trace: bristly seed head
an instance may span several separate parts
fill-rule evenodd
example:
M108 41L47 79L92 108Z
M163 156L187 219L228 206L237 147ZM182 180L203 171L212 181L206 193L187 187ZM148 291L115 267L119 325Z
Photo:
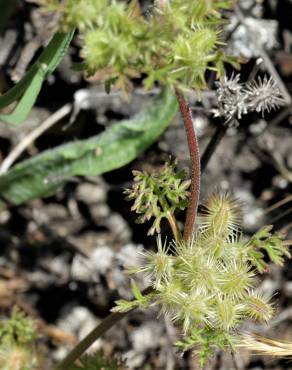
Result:
M235 201L230 198L227 194L219 195L213 194L207 201L204 207L203 211L200 215L200 221L202 232L206 235L210 235L215 236L220 239L224 240L224 238L233 234L237 232L238 228L239 218L239 204Z
M232 258L221 264L221 266L218 278L218 284L221 289L222 294L229 297L235 300L240 297L243 298L251 287L254 285L254 279L255 273L249 264L240 260L236 260Z
M258 81L254 80L244 83L240 83L240 74L232 75L229 79L225 76L221 81L216 83L217 87L217 96L219 109L214 111L216 116L223 117L227 126L237 126L239 121L242 117L244 115L250 112L256 112L264 114L283 105L285 101L281 92L277 85L276 81L272 77L268 78L265 74L264 78L258 77Z
M155 290L149 298L142 298L136 293L138 300L133 304L144 308L148 305L157 304L161 307L160 312L166 315L180 326L184 334L185 339L180 342L180 347L185 350L196 346L202 364L206 361L212 352L212 348L216 345L221 348L231 346L237 336L236 331L243 320L248 318L258 321L268 321L272 316L274 311L269 299L261 294L256 289L256 275L262 272L266 265L264 250L273 262L282 265L284 256L289 256L288 244L283 242L282 236L278 234L272 235L270 226L262 229L247 241L241 236L239 227L240 219L240 203L232 199L227 194L219 195L213 194L207 201L204 209L198 220L199 225L192 239L187 241L181 240L163 244L160 237L157 243L157 252L143 252L143 266L136 270L148 275ZM122 310L125 305L120 305Z
M157 239L157 252L147 251L141 252L143 260L143 266L137 269L136 272L142 272L146 274L152 281L154 288L157 289L168 279L171 274L171 270L173 265L173 257L167 253L169 247L166 241L163 245L160 235Z
M245 87L245 91L248 96L249 102L248 101L249 110L254 110L259 113L261 112L263 116L265 111L269 112L274 109L281 107L285 101L278 86L273 77L268 78L265 74L263 80L260 76L256 82L256 80L246 83Z
M274 309L270 302L270 298L265 296L264 294L258 291L252 291L250 290L248 295L247 295L245 304L247 313L248 313L248 316L255 320L259 321L263 321L267 322L272 318L274 313Z

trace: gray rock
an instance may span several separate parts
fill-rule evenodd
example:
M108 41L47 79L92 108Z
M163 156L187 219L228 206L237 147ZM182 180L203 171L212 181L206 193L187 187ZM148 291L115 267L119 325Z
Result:
M113 267L114 253L110 247L106 246L98 247L91 254L90 258L86 258L79 255L76 255L73 260L71 268L71 276L76 279L82 281L86 282L99 281L99 275L104 275L107 271Z
M240 25L233 33L231 37L230 41L228 45L227 52L233 54L242 56L248 59L260 56L260 52L255 46L254 40L256 40L257 44L263 47L267 50L271 50L278 45L277 38L277 34L278 22L274 20L258 19L250 17L246 17L245 20L248 30L244 25ZM234 26L235 22L238 22L234 16L233 23L227 28L231 30Z
M158 323L160 322L154 321L149 321L136 329L131 333L130 337L134 350L138 352L145 352L157 348L159 345L163 331L163 326Z
M83 201L89 205L97 203L102 203L106 202L107 196L107 191L105 185L101 183L100 185L96 184L88 183L85 182L78 185L76 192L76 199L79 200Z
M98 320L96 318L86 307L80 306L76 306L69 309L68 307L64 309L63 313L57 323L57 326L66 331L76 335L78 339L82 339L98 324Z
M112 213L108 218L104 220L105 226L107 226L114 236L122 243L126 243L130 241L131 240L132 232L127 223L121 215L117 213Z
M102 246L104 247L99 247L94 251L92 255L91 262L94 266L95 270L100 274L104 274L113 267L114 253L111 248L107 246Z
M116 256L117 262L127 269L127 267L136 266L140 266L142 261L141 254L143 250L143 246L141 244L137 245L130 243L123 246Z
M63 312L56 324L58 327L66 332L74 334L80 340L84 338L92 329L98 325L99 321L95 317L86 307L80 306L74 307L66 307ZM60 346L57 350L53 352L53 358L59 361L63 359L69 351L69 348L62 346ZM94 352L100 350L102 342L101 338L90 347L90 352Z
M1 46L0 53L0 65L2 66L6 61L7 57L8 57L13 46L16 41L17 35L16 31L14 30L7 30L2 38L1 36L0 38L0 42Z

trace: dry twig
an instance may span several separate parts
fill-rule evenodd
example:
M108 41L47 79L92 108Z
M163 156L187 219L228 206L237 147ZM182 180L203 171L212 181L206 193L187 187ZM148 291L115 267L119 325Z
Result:
M21 142L16 145L2 163L0 167L0 175L5 174L8 170L17 159L25 150L33 142L47 130L63 118L70 113L71 109L71 104L66 104L54 113L39 126L28 134Z

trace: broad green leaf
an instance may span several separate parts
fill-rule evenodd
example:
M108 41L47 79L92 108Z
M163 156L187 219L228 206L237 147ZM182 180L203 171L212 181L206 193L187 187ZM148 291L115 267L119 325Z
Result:
M177 110L177 105L175 97L170 91L165 90L148 106L130 120L125 120L114 125L102 133L89 139L72 142L44 152L32 158L17 164L4 175L0 176L0 194L12 203L19 204L35 198L50 196L63 186L65 182L73 176L92 175L98 175L118 168L132 161L159 137L167 127Z
M0 114L0 120L10 124L19 125L24 121L32 108L40 91L42 84L49 74L53 72L63 58L68 48L74 34L74 30L66 33L58 32L56 33L35 63L30 68L23 78L13 87L0 97L0 110L17 100L20 99L13 111L9 114Z

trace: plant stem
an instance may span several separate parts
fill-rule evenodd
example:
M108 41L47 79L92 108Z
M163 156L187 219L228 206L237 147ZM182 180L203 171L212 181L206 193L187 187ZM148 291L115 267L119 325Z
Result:
M262 58L268 71L272 75L276 82L285 100L287 106L291 106L292 99L290 94L287 88L277 70L274 64L266 51L262 46L260 42L258 37L254 37L251 30L241 9L240 5L234 4L234 11L239 21L246 29L249 38L255 49Z
M61 363L57 366L56 370L65 370L69 368L87 349L99 338L121 320L128 315L128 313L132 312L136 308L133 308L126 312L114 312L109 315L97 326L82 340L73 348ZM145 295L149 294L154 291L152 287L148 287L142 291L142 294Z
M134 310L134 308L129 311L121 313L117 312L112 313L108 316L96 327L82 340L80 341L66 357L58 366L55 370L65 370L75 362L94 342L101 336L111 328L118 322L124 318L128 313Z
M202 172L204 172L209 162L217 147L225 135L228 127L222 124L220 124L216 129L202 156L201 161L201 168Z
M72 109L71 104L68 103L54 113L45 120L42 124L38 126L32 131L25 136L25 138L16 145L9 154L2 162L0 168L0 175L6 173L11 166L17 159L27 148L30 145L41 135L59 121L63 118L70 113L71 109Z
M174 215L170 210L170 207L165 197L162 193L163 192L159 192L159 197L161 206L166 214L167 219L172 231L174 238L176 242L180 241L182 238L182 236L178 226L177 221Z
M172 230L174 237L175 241L178 242L182 239L182 236L178 226L177 221L174 215L170 212L168 212L167 217L167 219Z
M189 151L190 155L191 165L191 179L190 200L187 212L185 225L184 232L184 239L189 240L192 238L194 231L197 211L199 199L200 191L200 157L198 143L193 123L191 111L188 104L183 95L177 88L176 90L176 94L181 114L184 124L187 137Z
M188 208L184 232L184 239L187 240L191 239L194 231L196 217L200 191L200 158L198 144L195 131L193 125L192 117L190 109L183 95L180 91L176 90L176 93L179 104L181 114L184 122L188 143L191 161L191 192L190 203ZM80 342L72 350L58 366L56 370L65 370L77 360L92 344L106 332L136 308L134 308L126 312L120 313L118 312L112 313L107 317L95 328ZM208 162L226 131L227 130L220 126L216 131L202 157L203 164L202 168L205 169ZM181 235L175 217L169 212L168 218L175 240L181 240ZM151 293L154 289L151 287L147 287L142 293L145 295Z

